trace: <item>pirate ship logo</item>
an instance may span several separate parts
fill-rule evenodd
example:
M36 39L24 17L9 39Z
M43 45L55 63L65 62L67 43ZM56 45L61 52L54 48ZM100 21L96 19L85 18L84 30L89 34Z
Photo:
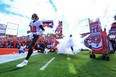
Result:
M92 48L96 48L94 49L98 48L101 48L102 46L102 37L100 33L98 32L96 33L92 33L91 35L91 39L92 43L91 44Z

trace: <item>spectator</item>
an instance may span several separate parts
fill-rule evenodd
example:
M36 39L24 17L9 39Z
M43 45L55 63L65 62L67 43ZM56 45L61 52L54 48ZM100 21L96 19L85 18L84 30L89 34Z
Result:
M20 47L19 51L18 49L19 54L22 53L24 53L26 49L26 45L23 43Z

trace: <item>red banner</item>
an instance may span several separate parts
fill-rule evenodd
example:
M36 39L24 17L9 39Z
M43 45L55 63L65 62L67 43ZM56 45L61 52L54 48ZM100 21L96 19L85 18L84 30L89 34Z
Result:
M102 31L100 22L98 21L90 23L90 31L91 43L92 49L92 53L101 54L103 54L107 52L108 47L108 43L106 31Z

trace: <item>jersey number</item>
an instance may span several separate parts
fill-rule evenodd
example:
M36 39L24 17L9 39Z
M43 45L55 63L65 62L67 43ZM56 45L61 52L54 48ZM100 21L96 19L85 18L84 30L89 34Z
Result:
M31 32L36 32L36 26L30 26L31 30Z

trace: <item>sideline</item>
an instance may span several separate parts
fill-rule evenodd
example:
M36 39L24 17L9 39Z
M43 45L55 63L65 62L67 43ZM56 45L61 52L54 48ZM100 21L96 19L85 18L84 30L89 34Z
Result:
M49 61L45 64L45 65L40 68L40 70L45 70L45 68L56 58L54 57Z
M27 54L27 52L23 53L20 54L18 53L10 54L0 55L0 64L1 64L12 61L17 60L23 58L25 58ZM37 52L38 51L33 51L32 57L33 55L42 54Z

